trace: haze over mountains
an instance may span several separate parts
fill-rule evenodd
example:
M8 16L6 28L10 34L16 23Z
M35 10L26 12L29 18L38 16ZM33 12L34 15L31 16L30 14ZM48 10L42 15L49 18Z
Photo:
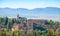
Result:
M5 16L12 17L16 17L17 13L18 14L21 16L29 18L33 18L46 19L52 19L58 21L60 21L60 8L54 7L48 7L44 8L39 8L31 9L19 8L0 8L0 16Z

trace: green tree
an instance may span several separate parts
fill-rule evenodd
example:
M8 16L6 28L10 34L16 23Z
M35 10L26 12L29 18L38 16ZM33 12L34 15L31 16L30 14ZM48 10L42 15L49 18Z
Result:
M0 25L2 21L2 17L0 17Z
M8 21L8 17L6 16L4 19L5 25L7 25Z
M7 28L10 29L12 28L13 23L13 19L11 18L9 18L9 20L7 24Z
M40 30L35 30L35 36L40 36Z
M48 29L46 35L44 36L56 36L54 35L55 33L53 29Z
M52 25L56 23L55 22L51 20L49 20L48 23Z
M0 36L3 36L3 34L1 30L0 32Z
M56 32L56 36L60 36L60 28L57 28L55 34Z
M8 31L11 29L10 26L12 24L8 23L7 26Z
M13 36L18 36L18 31L14 31L13 34Z
M2 32L4 33L1 35L6 36L6 32Z

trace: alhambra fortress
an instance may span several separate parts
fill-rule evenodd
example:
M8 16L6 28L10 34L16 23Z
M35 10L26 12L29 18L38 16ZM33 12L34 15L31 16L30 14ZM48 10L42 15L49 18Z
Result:
M21 16L17 15L16 21L20 21L20 24L19 22L15 22L12 27L12 31L19 30L35 30L37 28L41 30L44 30L48 28L49 29L57 29L54 27L58 27L56 25L58 24L54 25L50 26L52 25L48 25L47 20L41 19L28 19L24 17L19 17Z
M12 31L19 30L31 30L29 29L33 30L33 23L30 21L28 22L27 18L23 17L19 17L19 15L18 13L16 20L16 21L20 21L20 24L19 22L15 22L12 27ZM29 22L30 22L30 23L29 24Z
M50 25L48 22L48 20L42 19L28 19L25 17L20 17L19 14L15 17L17 18L13 18L12 22L10 17L10 19L6 17L5 16L6 20L6 23L3 22L5 22L3 18L2 19L1 23L0 28L7 28L7 24L9 29L10 27L11 31L20 30L33 30L37 29L42 30L48 29L52 29L56 30L58 26L59 28L60 25L57 21L54 25Z

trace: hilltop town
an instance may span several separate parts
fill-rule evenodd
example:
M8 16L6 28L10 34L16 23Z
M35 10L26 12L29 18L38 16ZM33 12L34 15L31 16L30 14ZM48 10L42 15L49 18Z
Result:
M20 17L19 14L16 16L16 18L8 18L7 16L6 17L0 17L0 34L1 36L15 36L16 35L16 36L20 36L21 35L21 36L24 35L24 36L27 36L30 35L30 34L33 35L32 33L36 33L34 34L35 36L39 36L42 35L45 36L45 35L42 34L46 33L46 36L48 36L48 35L58 35L59 34L59 30L60 30L60 22L56 22L52 20L45 20L45 19L28 19L26 17ZM50 33L54 33L54 34L50 34ZM25 33L23 34L23 33ZM5 34L3 35L3 34ZM38 33L39 33L39 34ZM49 33L49 34L48 33ZM35 34L36 34L36 35ZM38 34L38 35L37 35Z
M59 28L60 23L59 22L55 22L51 20L49 21L50 20L38 19L28 19L24 17L20 17L19 14L18 14L16 18L8 18L7 16L3 18L1 16L0 19L0 28L7 28L13 30L11 31L20 30L33 30L37 29L42 30L48 29L52 29L56 30L57 28L58 26Z

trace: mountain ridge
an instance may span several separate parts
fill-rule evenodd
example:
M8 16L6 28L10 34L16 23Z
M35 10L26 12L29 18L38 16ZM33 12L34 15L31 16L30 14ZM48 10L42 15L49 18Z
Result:
M47 18L51 18L53 15L53 19L54 17L60 18L60 8L54 7L48 7L44 8L37 8L29 10L30 9L22 8L0 8L0 16L6 16L13 17L11 16L16 17L17 13L18 14L21 16L23 16L29 18L42 18L40 17ZM57 17L57 16L58 16L59 17Z

